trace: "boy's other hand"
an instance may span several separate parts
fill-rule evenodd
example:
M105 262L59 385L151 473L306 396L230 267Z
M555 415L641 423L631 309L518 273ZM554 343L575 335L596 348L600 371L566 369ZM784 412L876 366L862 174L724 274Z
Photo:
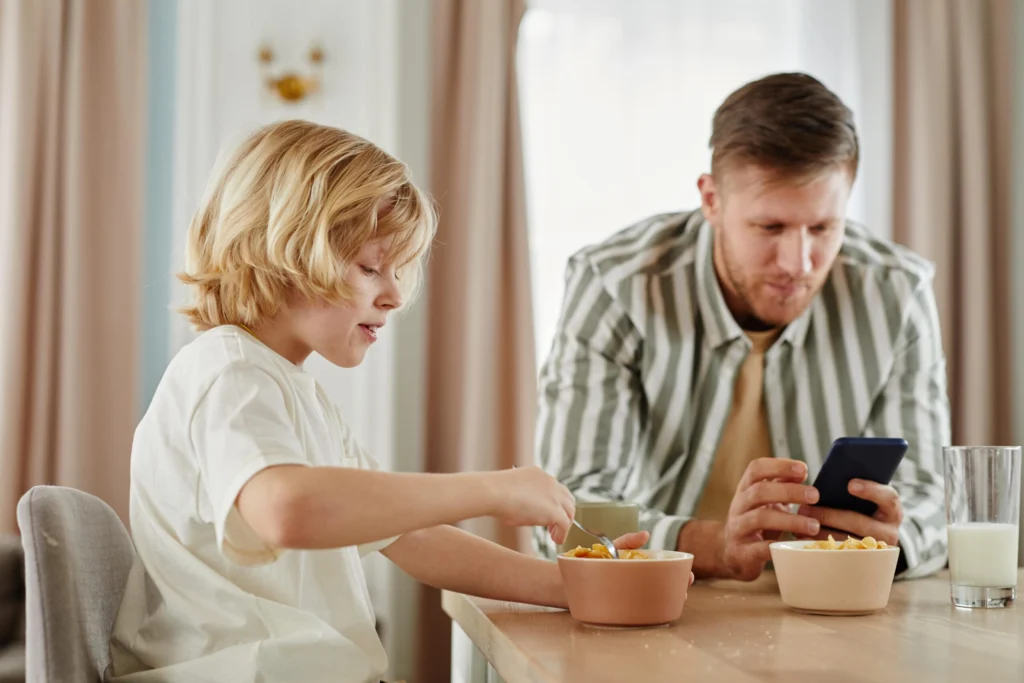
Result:
M575 513L575 499L568 489L539 467L533 466L489 473L492 485L493 514L505 523L514 526L543 526L547 528L554 542L558 544L563 543Z
M648 542L650 535L646 530L632 533L625 534L615 539L613 543L618 550L639 550ZM691 570L688 584L693 585L695 578L694 573Z
M640 531L638 532L630 533L620 536L613 541L616 548L622 550L637 550L642 548L648 541L651 535L646 531Z

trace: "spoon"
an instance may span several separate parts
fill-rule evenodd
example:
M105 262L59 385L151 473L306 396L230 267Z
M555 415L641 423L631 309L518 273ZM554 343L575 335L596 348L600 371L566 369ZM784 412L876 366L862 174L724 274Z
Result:
M575 526L585 533L598 539L610 554L613 559L619 559L618 553L613 541L603 534L593 532L582 525L574 519L572 521Z

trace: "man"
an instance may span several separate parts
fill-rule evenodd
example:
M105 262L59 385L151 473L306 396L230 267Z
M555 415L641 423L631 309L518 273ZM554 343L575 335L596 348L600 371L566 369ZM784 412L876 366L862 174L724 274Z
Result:
M776 74L745 85L727 98L713 117L711 172L699 178L700 211L652 217L574 256L568 265L566 298L550 355L541 374L537 446L541 464L583 500L628 500L641 505L641 527L651 532L651 547L693 552L697 576L756 579L770 558L768 544L785 533L816 538L839 531L900 544L899 574L904 577L927 575L946 564L940 448L951 439L944 360L928 262L846 220L846 207L858 164L858 141L850 110L820 82L804 74ZM891 485L853 481L849 492L879 504L874 517L814 506L818 492L810 485L835 437L856 435L904 437L910 447Z

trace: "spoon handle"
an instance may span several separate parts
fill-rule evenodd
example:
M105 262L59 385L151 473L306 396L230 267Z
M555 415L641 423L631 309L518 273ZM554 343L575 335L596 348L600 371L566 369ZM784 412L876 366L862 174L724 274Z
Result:
M614 542L602 534L596 533L583 526L575 519L571 520L575 526L585 533L595 538L606 548L613 559L618 559L618 552L614 545Z

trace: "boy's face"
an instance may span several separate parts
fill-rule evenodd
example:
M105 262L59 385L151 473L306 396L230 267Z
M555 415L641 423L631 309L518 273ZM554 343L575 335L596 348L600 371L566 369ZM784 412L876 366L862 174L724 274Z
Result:
M402 299L398 284L398 275L393 265L383 261L386 253L382 240L366 243L347 270L346 279L352 293L351 301L339 304L300 301L290 306L290 315L298 335L308 347L336 366L350 368L360 364L386 322L388 314L402 305Z

